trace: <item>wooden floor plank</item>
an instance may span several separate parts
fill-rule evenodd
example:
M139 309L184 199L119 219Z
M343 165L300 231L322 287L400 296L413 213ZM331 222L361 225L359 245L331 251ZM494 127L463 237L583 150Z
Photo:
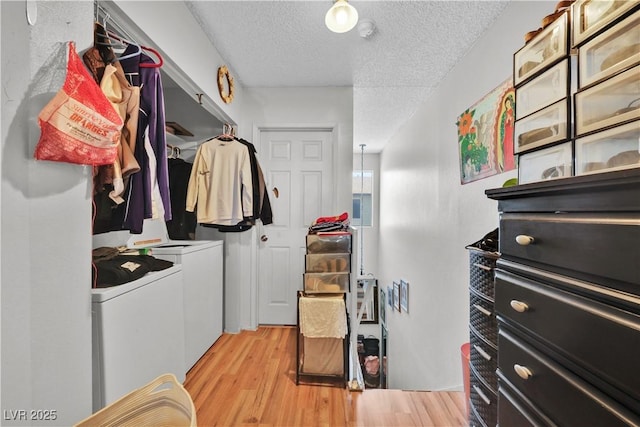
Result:
M261 327L254 331L244 331L238 334L224 334L186 375L185 387L194 399L199 426L255 426L273 427L296 426L363 426L400 427L421 426L454 427L466 425L464 398L462 392L431 392L369 389L359 392L350 392L339 383L322 385L303 382L296 386L296 329L292 327Z

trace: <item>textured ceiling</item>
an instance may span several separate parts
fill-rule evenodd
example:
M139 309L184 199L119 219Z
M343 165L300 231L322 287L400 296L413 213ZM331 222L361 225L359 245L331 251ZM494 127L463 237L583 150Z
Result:
M370 38L361 38L356 28L344 34L331 33L324 25L324 15L332 4L332 0L314 1L186 1L188 6L228 65L235 71L237 80L245 87L309 87L354 86L354 151L359 151L359 144L366 144L366 152L379 152L403 123L407 121L430 92L500 14L509 0L491 1L480 0L458 1L350 1L358 11L360 19L372 19L377 28Z

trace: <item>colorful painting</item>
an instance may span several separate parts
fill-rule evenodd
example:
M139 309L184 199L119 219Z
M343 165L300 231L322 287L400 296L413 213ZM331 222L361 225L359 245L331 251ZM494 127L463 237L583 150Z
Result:
M514 147L513 143L514 123L515 93L512 82L512 78L509 78L479 101L460 115L457 120L461 184L464 184L504 172L515 169Z

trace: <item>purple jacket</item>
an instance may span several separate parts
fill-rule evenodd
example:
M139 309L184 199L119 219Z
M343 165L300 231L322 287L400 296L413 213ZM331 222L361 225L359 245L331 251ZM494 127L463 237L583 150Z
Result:
M165 213L165 221L171 220L171 210L166 143L164 98L160 72L158 68L151 68L139 67L139 63L153 63L153 59L143 53L120 61L126 76L132 84L141 87L141 93L138 136L135 155L141 167L140 173L134 175L139 175L130 184L130 193L127 198L128 209L124 221L124 226L134 232L141 232L143 218L151 218L152 212L151 198L152 186L150 177L148 160L144 147L144 138L147 131L151 146L155 154L157 163L156 174L160 193ZM124 51L123 56L133 53L137 48L131 45Z

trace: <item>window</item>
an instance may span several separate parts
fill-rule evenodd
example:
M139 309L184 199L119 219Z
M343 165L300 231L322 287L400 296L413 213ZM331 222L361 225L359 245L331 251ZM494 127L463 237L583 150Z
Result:
M355 226L372 226L373 200L372 201L373 191L373 170L366 170L362 171L358 170L353 172L352 188L353 198L352 220L351 224Z

